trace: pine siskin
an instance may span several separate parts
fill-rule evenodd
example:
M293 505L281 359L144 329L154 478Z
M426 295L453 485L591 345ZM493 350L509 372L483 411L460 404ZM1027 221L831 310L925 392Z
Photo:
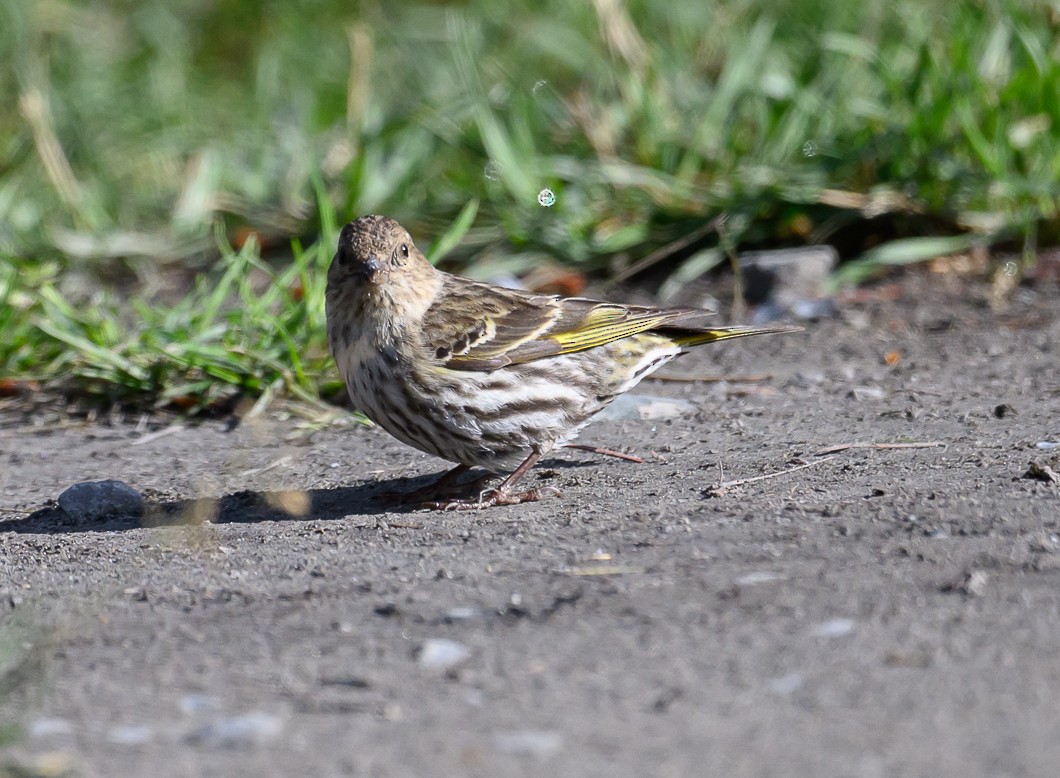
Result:
M385 216L363 216L344 227L328 273L326 299L329 345L355 406L390 434L410 446L458 464L431 487L439 488L474 466L507 475L496 488L481 493L478 498L427 503L435 508L471 508L541 499L545 489L514 490L513 486L547 451L572 441L593 416L640 380L693 346L732 338L791 330L785 327L697 327L686 324L710 313L695 309L658 309L510 290L444 273L432 267L400 224Z

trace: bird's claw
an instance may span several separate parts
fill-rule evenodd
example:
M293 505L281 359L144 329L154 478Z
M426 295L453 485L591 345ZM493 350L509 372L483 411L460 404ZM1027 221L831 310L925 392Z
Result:
M514 492L499 488L487 490L480 493L477 498L458 499L424 502L417 507L432 510L451 511L474 510L503 505L514 505L522 503L538 501L548 496L560 496L559 490L554 487L537 487L519 492Z

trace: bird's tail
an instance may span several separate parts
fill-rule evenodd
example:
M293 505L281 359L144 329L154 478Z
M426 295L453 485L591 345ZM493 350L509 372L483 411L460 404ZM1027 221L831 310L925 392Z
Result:
M738 326L711 328L682 328L672 333L673 340L681 347L690 347L713 342L756 335L788 333L801 331L802 327L778 325L777 326L763 327Z

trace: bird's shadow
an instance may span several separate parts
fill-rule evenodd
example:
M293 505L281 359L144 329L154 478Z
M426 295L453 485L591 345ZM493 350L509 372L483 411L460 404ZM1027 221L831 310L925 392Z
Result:
M0 522L0 531L27 534L68 534L84 532L110 532L155 527L168 527L210 523L221 524L287 521L324 521L356 516L367 516L418 511L417 504L403 504L391 497L414 491L436 480L440 474L393 478L385 481L370 480L347 486L299 491L241 491L221 496L170 500L146 500L142 516L116 515L94 520L75 519L53 502L23 518ZM545 468L562 469L585 466L591 463L556 460L545 463ZM467 496L458 487L454 495Z

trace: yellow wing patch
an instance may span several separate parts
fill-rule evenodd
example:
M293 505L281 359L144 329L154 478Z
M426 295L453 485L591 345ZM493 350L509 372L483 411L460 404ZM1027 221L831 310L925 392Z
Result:
M606 311L601 315L593 316L601 312L593 311L583 324L570 331L547 336L549 340L556 342L560 347L559 353L564 354L592 348L657 327L671 317L657 314L643 315L628 318L623 321L619 320L622 315L621 311L615 316Z

